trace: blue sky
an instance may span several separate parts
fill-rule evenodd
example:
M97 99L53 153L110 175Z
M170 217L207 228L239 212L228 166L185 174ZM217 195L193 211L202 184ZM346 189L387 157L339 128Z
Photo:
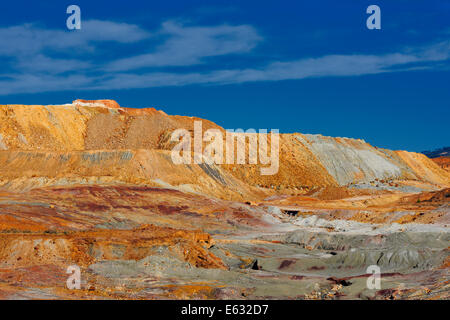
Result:
M405 0L375 1L342 0L338 1L99 1L31 1L14 0L0 3L0 104L47 104L67 103L77 98L89 99L112 98L127 107L155 107L169 114L191 115L209 119L226 128L275 128L285 132L320 133L324 135L361 138L378 147L421 151L449 145L450 89L450 0L409 1ZM76 3L81 9L81 30L68 31L66 27L66 7ZM381 9L381 30L368 30L366 26L366 7L376 3Z

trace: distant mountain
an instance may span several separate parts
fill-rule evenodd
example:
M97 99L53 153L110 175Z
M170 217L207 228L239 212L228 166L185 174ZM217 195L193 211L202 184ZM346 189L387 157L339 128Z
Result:
M445 157L450 157L450 147L443 147L443 148L431 151L423 151L422 153L426 155L426 156L430 158Z

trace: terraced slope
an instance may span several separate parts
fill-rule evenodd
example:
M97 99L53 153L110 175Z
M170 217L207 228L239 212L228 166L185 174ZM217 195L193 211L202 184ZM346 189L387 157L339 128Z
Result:
M290 193L315 187L338 186L372 182L376 180L417 180L443 186L450 185L450 174L425 156L404 151L395 152L374 147L361 140L325 137L319 135L281 134L279 169L278 174L266 176L260 174L261 165L237 165L227 164L216 166L173 166L168 153L176 143L170 142L171 133L176 129L183 128L192 132L194 128L194 121L201 121L203 130L215 128L225 133L224 129L209 121L191 117L171 116L152 108L142 109L122 108L112 100L87 101L77 100L71 104L48 106L0 105L0 150L1 177L11 180L27 177L43 182L54 181L62 182L61 178L84 179L91 181L116 181L139 183L152 183L155 179L174 186L186 185L196 191L206 192L212 187L220 191L224 187L233 192L217 191L219 197L231 197L256 192L249 186L278 191L287 189ZM79 152L72 155L66 152ZM137 151L143 149L152 151Z

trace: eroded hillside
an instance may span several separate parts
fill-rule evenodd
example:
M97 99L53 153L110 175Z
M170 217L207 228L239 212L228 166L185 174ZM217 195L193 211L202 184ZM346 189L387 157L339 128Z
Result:
M171 116L153 108L135 109L122 107L112 100L77 100L70 104L46 106L2 105L0 112L0 298L16 299L101 299L105 298L126 299L194 298L207 299L274 299L285 298L308 299L432 299L449 297L449 200L450 172L422 154L376 148L361 140L296 133L279 135L279 169L274 175L261 175L261 169L268 164L219 164L197 163L175 164L170 153L179 141L170 141L173 130L184 129L192 135L200 122L203 130L215 129L223 135L223 146L228 146L225 129L209 121L189 116ZM81 289L73 290L66 287L67 267L74 265L81 269ZM382 286L371 290L366 285L369 265L381 267ZM269 147L276 141L267 135ZM195 156L195 147L191 146L190 153ZM209 144L200 140L202 149Z
M209 121L186 116L170 116L153 108L142 109L122 108L112 100L87 101L78 99L71 104L50 106L32 106L14 105L0 106L0 141L2 170L1 176L9 179L33 178L41 184L50 184L63 177L77 178L93 181L107 179L125 182L154 184L156 180L174 186L187 185L195 190L208 193L212 186L219 190L224 187L236 195L256 192L251 187L262 189L261 194L283 190L289 194L317 187L357 185L376 181L412 180L430 183L440 187L450 184L450 174L423 155L402 151L395 152L388 150L375 148L361 140L325 137L319 135L281 134L279 168L275 175L260 175L260 165L247 164L241 165L226 164L209 166L203 165L176 166L171 164L170 151L175 143L170 141L170 134L177 129L185 129L192 133L195 121L201 121L203 130L214 128L226 133L221 127ZM224 198L226 193L217 192L217 196Z

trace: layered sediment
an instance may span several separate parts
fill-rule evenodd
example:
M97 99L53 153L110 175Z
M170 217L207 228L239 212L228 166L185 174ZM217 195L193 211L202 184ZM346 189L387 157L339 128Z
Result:
M240 299L294 298L303 299L344 299L348 298L403 299L448 298L450 174L446 167L422 154L377 148L362 140L296 133L279 135L279 169L274 175L261 175L262 164L173 163L171 152L176 142L170 140L175 129L184 129L193 134L196 122L200 122L203 130L216 129L226 137L226 131L215 123L194 117L169 115L153 108L135 109L122 107L113 100L77 100L69 104L44 106L2 105L0 111L0 298L38 298L64 299L78 298L157 299L161 298ZM75 291L66 287L67 266L78 265L82 272L82 288ZM382 274L382 288L367 289L367 268L370 264L380 266Z
M82 177L116 176L121 180L125 174L136 183L139 178L148 179L152 176L164 180L161 176L152 175L151 168L142 163L136 165L135 158L145 162L146 157L159 158L158 170L175 170L167 156L175 144L170 142L171 133L177 129L185 129L192 132L194 128L194 121L201 121L203 131L213 128L225 132L223 128L209 121L192 117L170 116L153 108L141 109L121 108L116 102L109 100L88 101L84 100L76 100L72 104L49 106L34 106L12 105L0 106L0 145L2 150L1 161L7 161L8 166L2 165L2 174L12 180L14 161L36 162L35 168L41 168L39 172L29 173L37 177L51 178L60 174L61 170L72 171L76 167ZM424 155L403 151L394 151L376 148L361 140L345 138L336 138L297 133L295 134L282 134L280 140L280 164L278 173L262 177L259 170L262 165L245 164L241 165L225 164L211 170L218 171L218 178L210 177L211 183L222 183L230 187L235 182L227 183L223 177L225 171L231 175L249 185L277 189L293 189L332 186L347 186L360 183L369 183L378 180L413 180L431 183L440 186L450 185L450 174ZM186 175L190 176L187 180L192 181L191 166L179 166L176 176ZM47 153L51 166L44 166L45 158ZM110 171L119 168L125 172L122 176L118 171ZM44 170L57 166L59 170ZM23 172L17 172L16 178L20 178ZM183 184L187 182L181 180L174 183ZM75 163L78 158L84 163ZM165 181L170 184L175 181ZM142 149L151 151L138 151Z

